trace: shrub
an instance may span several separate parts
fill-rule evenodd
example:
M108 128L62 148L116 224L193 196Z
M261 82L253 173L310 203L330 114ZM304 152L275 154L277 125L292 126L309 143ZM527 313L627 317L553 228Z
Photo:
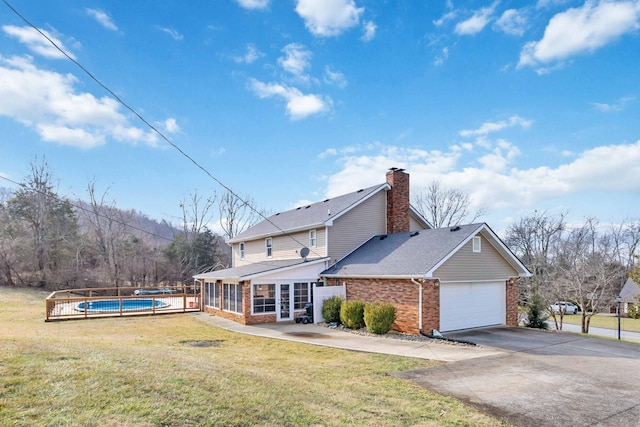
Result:
M635 319L640 319L640 303L630 303L628 304L627 313L628 317Z
M548 316L545 312L545 305L540 295L535 294L531 296L528 302L527 309L527 319L524 326L531 328L548 329L548 325L546 323Z
M343 325L351 329L361 329L364 325L364 311L365 303L361 301L355 300L351 300L349 301L345 301L341 304L340 315L340 319Z
M385 334L390 330L392 325L396 318L396 309L392 304L386 303L370 303L365 305L364 310L364 322L370 332L377 334Z
M340 316L341 306L344 300L341 296L333 296L323 301L322 310L322 314L324 318L327 323L333 323L331 322L340 323Z

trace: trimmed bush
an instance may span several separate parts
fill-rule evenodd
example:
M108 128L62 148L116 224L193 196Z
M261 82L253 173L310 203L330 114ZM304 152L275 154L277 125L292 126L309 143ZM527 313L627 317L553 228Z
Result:
M344 300L341 296L333 296L323 301L322 310L322 314L324 318L327 323L333 323L331 322L340 323L340 316L341 306Z
M361 301L355 300L349 300L342 303L340 311L340 319L343 325L348 328L353 329L359 329L364 327L364 311L365 303Z
M385 334L390 330L392 325L396 318L396 309L392 304L379 302L377 303L370 303L365 305L364 312L364 322L369 331L376 334Z
M628 306L627 311L627 315L631 318L635 319L639 319L640 317L640 303L629 303Z

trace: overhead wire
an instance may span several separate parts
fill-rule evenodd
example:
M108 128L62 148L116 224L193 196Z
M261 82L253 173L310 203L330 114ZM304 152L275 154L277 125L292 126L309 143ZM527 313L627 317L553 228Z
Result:
M164 240L170 243L175 241L175 238L169 238L147 230L131 224L130 223L87 208L71 201L66 197L60 197L59 195L45 192L34 188L29 188L29 190L50 198L61 199L65 201L71 206L77 209L98 217L103 218L128 228L142 233L151 236ZM23 188L27 188L25 184L16 181L2 175L0 175L0 179L2 179ZM251 263L254 264L272 266L272 264L268 262L263 262L257 261ZM207 249L203 246L200 246L196 243L194 247L197 249ZM173 229L173 227L168 223L168 227Z
M2 0L5 5L16 15L29 26L36 31L70 61L78 67L96 83L114 98L120 104L129 111L167 143L215 182L244 204L253 212L261 218L269 223L284 235L303 247L307 247L305 245L289 234L263 214L260 210L251 205L249 201L244 199L211 173L191 156L183 150L133 108L129 105L85 67L77 60L70 55L45 33L36 26L18 11L6 0ZM319 257L323 257L311 248L308 249Z

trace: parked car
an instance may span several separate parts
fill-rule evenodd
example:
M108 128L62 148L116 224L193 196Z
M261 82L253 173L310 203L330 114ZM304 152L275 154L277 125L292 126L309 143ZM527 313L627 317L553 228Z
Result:
M153 289L141 288L142 289L137 289L134 291L134 295L148 295L167 294L171 294L175 293L175 290L168 288L157 289Z
M561 311L565 314L575 314L579 312L579 308L575 304L568 302L563 301L559 301L554 303L550 305L551 311L552 309L555 314L559 314Z

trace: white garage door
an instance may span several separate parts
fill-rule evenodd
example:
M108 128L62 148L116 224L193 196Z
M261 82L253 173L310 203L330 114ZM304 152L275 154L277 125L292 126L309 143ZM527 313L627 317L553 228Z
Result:
M505 293L506 287L504 282L490 283L480 282L450 284L444 283L440 285L440 325L441 331L450 331L485 326L505 324L506 298Z

